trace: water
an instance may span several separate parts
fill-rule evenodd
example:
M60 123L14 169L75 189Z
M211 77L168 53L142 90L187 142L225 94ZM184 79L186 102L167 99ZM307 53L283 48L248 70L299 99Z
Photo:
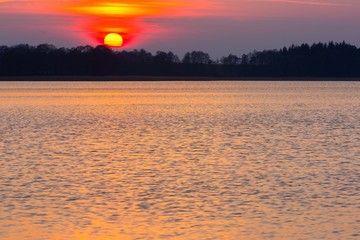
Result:
M46 240L69 239L73 240L158 239L360 239L360 82L123 82L43 82L39 83L23 82L15 83L1 82L0 90L0 240Z

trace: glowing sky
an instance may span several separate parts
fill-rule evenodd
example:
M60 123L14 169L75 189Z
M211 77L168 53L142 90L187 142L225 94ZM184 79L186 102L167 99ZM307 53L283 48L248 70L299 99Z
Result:
M198 50L206 51L215 58L229 53L242 54L253 50L272 49L293 44L310 43L321 41L345 41L360 46L360 32L359 28L360 18L360 0L153 0L44 0L0 0L0 45L13 45L21 43L37 44L44 43L51 43L59 47L63 46L68 47L80 45L96 45L101 43L105 35L110 32L118 32L124 37L124 49L143 48L151 51L162 50L166 51L170 50L180 55L187 51Z

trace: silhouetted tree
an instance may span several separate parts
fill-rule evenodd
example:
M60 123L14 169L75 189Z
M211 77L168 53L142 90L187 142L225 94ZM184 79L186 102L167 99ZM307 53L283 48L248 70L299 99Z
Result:
M144 50L122 51L114 51L102 45L96 47L88 46L82 46L71 48L58 48L49 44L41 44L35 47L23 44L10 47L6 46L0 46L0 75L4 76L17 75L116 75L191 76L226 77L315 77L360 77L360 49L344 42L338 43L331 42L327 43L303 44L299 46L294 45L275 50L254 51L248 54L244 54L240 57L232 54L215 61L210 58L209 54L199 51L186 52L181 62L175 53L159 51L154 55Z
M231 54L230 55L226 57L222 57L220 61L221 64L228 65L235 65L240 64L240 58L235 55Z
M182 62L186 64L210 64L211 62L211 60L209 54L205 53L201 51L194 51L190 52L189 54L189 52L185 54L184 58L183 58Z

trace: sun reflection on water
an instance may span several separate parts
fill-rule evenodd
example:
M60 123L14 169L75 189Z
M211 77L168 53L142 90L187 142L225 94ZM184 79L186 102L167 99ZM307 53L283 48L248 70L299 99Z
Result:
M360 108L360 83L336 83L202 82L156 82L32 83L0 83L0 157L1 161L0 176L0 236L1 240L84 239L277 239L356 239L359 211L357 204L359 146L358 141L359 131L358 124Z

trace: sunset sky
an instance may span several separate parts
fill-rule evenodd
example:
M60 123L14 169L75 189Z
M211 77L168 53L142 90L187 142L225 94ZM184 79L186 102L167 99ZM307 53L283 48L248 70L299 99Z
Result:
M162 50L166 52L170 50L182 56L186 51L199 50L207 52L213 57L219 57L232 53L239 55L254 50L273 49L293 44L335 41L343 41L360 46L360 0L200 0L126 0L122 1L108 0L0 0L0 45L13 45L21 43L28 43L34 45L42 43L51 43L58 47L71 47L81 45L97 45L103 43L103 38L107 33L114 32L121 34L124 39L124 49L143 48L150 51Z

